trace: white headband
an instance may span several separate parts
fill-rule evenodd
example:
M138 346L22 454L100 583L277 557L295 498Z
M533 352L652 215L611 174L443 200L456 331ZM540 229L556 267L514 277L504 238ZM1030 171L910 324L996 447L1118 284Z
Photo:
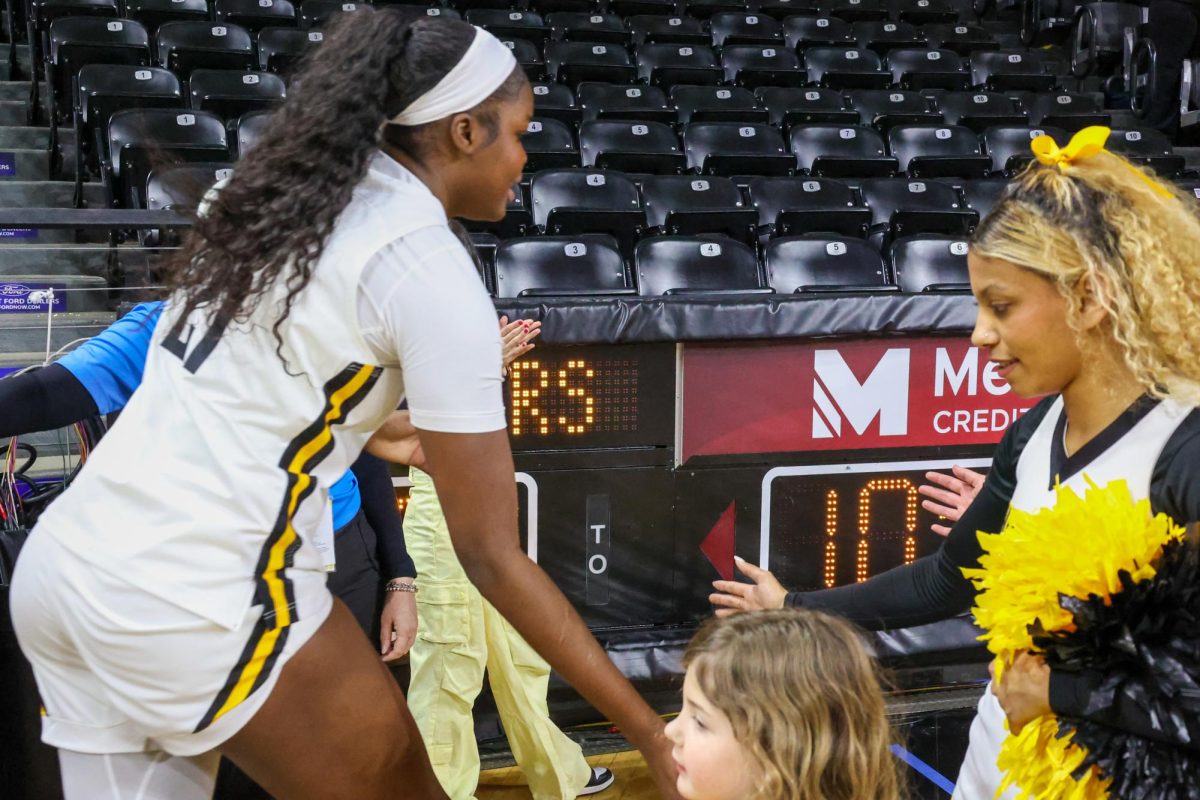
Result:
M472 108L491 96L510 75L517 63L510 49L491 34L476 26L475 37L460 61L433 87L388 121L388 125L415 126L425 124Z

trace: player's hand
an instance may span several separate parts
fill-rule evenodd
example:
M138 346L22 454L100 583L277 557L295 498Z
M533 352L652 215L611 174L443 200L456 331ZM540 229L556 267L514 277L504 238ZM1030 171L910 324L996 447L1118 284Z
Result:
M953 475L936 472L927 472L925 477L932 485L927 484L919 486L917 491L928 499L922 501L923 508L948 520L951 524L958 521L979 492L985 480L985 475L955 464L952 469ZM942 536L949 535L950 526L939 524L930 526L934 532Z
M368 441L365 447L367 452L385 461L411 466L428 471L424 452L416 428L411 424L409 411L393 411L384 423Z
M381 614L380 638L381 654L384 662L389 662L399 659L408 653L415 640L418 624L416 598L413 592L386 592L386 597ZM394 580L412 582L414 578L402 577Z
M504 371L516 359L526 354L535 347L530 341L540 334L541 321L517 320L509 322L507 316L500 316L500 329L502 349L502 367Z
M710 603L719 607L715 614L722 617L740 611L751 611L783 608L787 591L770 572L750 563L739 557L734 557L738 570L754 582L750 584L733 581L718 580L713 582L713 587L717 591L709 596Z
M1049 701L1050 670L1042 656L1025 650L1016 656L1012 664L1003 669L1001 680L992 684L992 689L1008 719L1010 732L1018 735L1025 725L1041 716L1053 713Z

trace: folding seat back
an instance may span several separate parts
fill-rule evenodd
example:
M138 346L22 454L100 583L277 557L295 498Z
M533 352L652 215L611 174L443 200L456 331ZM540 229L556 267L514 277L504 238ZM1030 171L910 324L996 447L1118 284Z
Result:
M968 56L975 51L984 50L995 50L998 46L996 39L985 29L977 25L957 23L931 24L924 26L923 31L930 47L950 50L962 56Z
M50 23L48 35L48 72L51 77L51 98L59 109L68 108L75 76L82 67L89 64L149 65L149 36L144 26L137 22L125 19L108 19L97 17L62 17Z
M738 187L728 178L713 176L688 176L651 176L643 182L642 189L648 221L650 225L669 235L723 234L751 245L756 239L757 213L745 205Z
M546 46L546 70L560 82L573 86L583 81L604 81L620 83L632 83L636 78L636 68L628 50L620 45L602 42L552 41Z
M765 294L771 291L762 284L758 262L753 250L744 243L724 237L699 237L664 236L645 239L637 245L635 261L640 291L643 296L734 294Z
M684 171L686 161L677 136L672 128L663 123L655 122L642 123L611 120L584 121L580 127L580 142L584 166L620 170L632 173L674 174Z
M490 295L495 296L495 269L496 255L501 239L494 234L483 232L472 232L469 237L475 254L476 265L484 284Z
M613 13L588 12L556 12L548 15L547 22L555 37L569 41L606 42L628 47L632 42L632 35L621 18Z
M208 17L208 3L204 0L126 0L126 17L142 23L150 33L154 33L162 23L174 21L206 21Z
M759 86L804 86L807 82L807 75L795 53L780 45L729 45L723 48L722 60L726 81L752 89Z
M765 265L769 284L777 293L840 292L894 292L899 288L888 283L886 270L878 251L860 239L805 236L776 238L767 243L765 253Z
M1086 94L1063 92L1036 93L1029 96L1025 102L1029 112L1029 120L1032 125L1057 127L1070 132L1075 132L1089 126L1111 126L1111 116L1103 111L1101 104L1095 97Z
M513 186L513 192L506 204L505 216L500 220L463 220L464 228L473 233L488 233L503 239L532 235L537 232L533 221L529 203L526 197L527 184L518 183ZM494 280L490 285L494 288Z
M636 293L626 272L621 254L614 239L606 234L581 234L572 236L554 236L514 239L501 242L496 252L496 296L502 298L557 296L623 295Z
M708 46L711 42L710 35L704 31L701 22L689 16L681 16L645 14L631 16L628 21L628 26L635 44L640 45L644 43L678 44Z
M826 15L835 15L850 22L870 21L887 19L890 11L886 0L830 0L819 4L819 13Z
M970 287L967 265L968 244L962 237L925 235L905 238L893 242L889 250L890 259L897 283L903 292L914 293L941 291L969 291Z
M745 124L734 122L699 122L684 126L683 141L689 168L708 174L729 175L751 174L756 175L785 175L794 171L795 164L778 130L767 124Z
M704 46L669 43L648 43L639 47L637 52L638 78L654 85L667 87L678 84L709 85L720 83L723 79L724 73L712 49Z
M962 185L962 191L967 208L976 212L981 220L987 216L1002 195L1008 183L1007 179L999 178L990 178L981 180L965 181Z
M203 22L169 22L160 26L156 35L156 61L158 65L170 69L183 79L194 69L199 68L252 70L257 62L252 38L247 30L234 24Z
M848 93L852 106L859 112L862 125L871 125L882 132L898 125L929 124L942 123L942 115L935 110L935 104L927 97L917 92L906 90L885 89L883 90L853 90Z
M859 48L872 50L882 55L899 48L914 48L924 46L924 41L915 27L909 23L873 20L853 22L852 30Z
M1122 61L1124 55L1125 33L1128 29L1138 30L1142 24L1142 8L1140 4L1120 2L1090 2L1081 4L1075 11L1072 36L1069 45L1071 60L1071 73L1079 79L1117 65Z
M281 104L287 96L284 81L277 75L267 72L243 72L224 70L197 69L192 72L188 82L189 106L194 109L209 111L228 121L251 111L268 110Z
M1053 73L1047 72L1043 61L1036 53L1006 52L975 52L971 57L972 85L996 91L1049 91L1055 87L1057 79Z
M302 0L299 6L297 20L299 27L306 30L320 28L324 26L337 14L357 11L370 5L366 0Z
M594 0L528 0L528 4L531 10L547 16L552 13L569 12L583 13L593 11L596 5Z
M785 236L816 233L830 233L861 238L867 236L871 219L871 210L857 203L853 190L846 184L833 178L758 178L751 181L748 190L751 203L757 213L760 230L773 236Z
M821 88L761 87L754 90L762 105L766 107L769 123L786 131L795 125L826 123L844 125L856 125L859 121L859 114L850 106L847 97L837 90Z
M483 28L499 38L511 37L539 41L551 39L552 31L545 19L539 13L511 9L473 8L466 11L465 20L471 24Z
M915 25L948 24L954 23L959 18L959 8L950 0L917 0L901 5L898 16L901 21Z
M266 26L284 27L296 25L296 11L290 0L214 0L214 13L217 21L241 26L253 34Z
M709 86L676 86L671 89L670 98L681 123L723 121L767 122L767 111L759 106L757 99L748 89L741 87Z
M528 158L525 169L528 173L546 169L579 166L579 155L571 128L560 120L534 117L529 123L522 142Z
M985 151L991 158L993 171L1011 176L1032 159L1030 144L1033 139L1043 134L1049 135L1058 142L1063 143L1067 142L1067 134L1060 129L1054 128L1036 127L999 126L987 128L981 136Z
M203 162L175 166L152 170L148 177L146 189L146 208L150 210L174 210L195 211L207 191L220 181L228 179L232 174L233 163L228 162Z
M577 102L575 94L570 87L551 82L537 82L532 84L532 88L534 103L534 116L556 119L570 125L577 125L581 118L581 110Z
M796 126L789 131L790 149L795 155L798 169L817 177L884 177L894 175L897 169L896 159L888 155L883 139L873 128L862 126L845 126L821 124Z
M685 9L687 14L701 20L709 20L717 13L734 13L746 10L746 4L738 0L684 0Z
M1150 169L1159 174L1169 178L1183 171L1185 164L1185 157L1174 153L1170 139L1161 131L1150 129L1113 129L1107 141L1106 148L1134 163Z
M970 82L970 75L961 56L949 49L900 48L890 50L885 58L885 69L891 72L893 83L901 88L921 91L929 89L966 90Z
M838 17L820 16L790 16L783 21L783 28L786 44L794 51L819 46L830 46L853 47L856 43L850 24Z
M1182 190L1184 194L1197 200L1200 201L1200 178L1186 178L1176 180L1176 186Z
M970 129L978 134L990 127L1005 126L1025 126L1029 123L1026 114L1011 96L1001 93L977 91L947 92L939 96L937 100L939 108L947 124L963 126Z
M663 17L676 14L677 4L672 0L609 0L608 10L624 19L632 19L636 17L655 16Z
M511 36L496 37L511 50L516 60L531 81L541 80L546 74L546 63L540 42L536 43L528 39Z
M272 114L270 111L254 111L241 116L232 124L235 149L234 155L238 158L244 157L258 142L265 132Z
M889 152L897 158L899 169L914 178L930 178L945 177L978 178L986 177L991 171L992 161L983 154L979 140L972 130L959 126L939 125L912 125L892 128L888 134Z
M224 161L229 158L224 122L215 115L202 111L182 111L174 109L147 108L121 110L113 114L109 122L107 135L113 196L121 199L126 208L144 208L146 179L152 167L165 163L181 163L191 161Z
M608 233L618 240L623 252L631 252L633 244L648 225L636 184L620 173L585 169L545 170L534 175L530 184L530 195L534 222L549 234Z
M800 15L815 16L818 12L818 0L760 0L757 5L757 14L766 15L784 23L789 17Z
M676 123L676 113L667 100L666 94L660 87L637 84L620 84L585 82L576 87L583 120L605 119L672 124Z
M120 8L116 0L30 0L26 7L34 31L45 31L53 21L60 18L85 16L115 18L120 16Z
M301 30L283 27L266 27L259 32L257 49L259 69L286 76L292 72L296 64L310 48L320 44L324 38L324 34L317 30Z
M767 15L741 11L716 13L708 20L714 46L749 44L784 44L782 27L778 21Z
M809 82L823 86L841 89L864 88L884 89L891 85L891 74L883 71L880 57L872 51L852 48L830 47L812 47L805 51L804 56Z
M863 199L871 209L873 231L881 234L881 240L886 243L896 238L927 233L939 233L966 236L973 231L979 220L978 213L964 207L955 188L948 183L902 178L865 180L860 189Z
M119 110L129 108L182 108L184 103L180 82L172 72L158 67L106 64L88 64L80 69L76 81L75 110L82 134L81 142L86 146L94 143L95 133L104 131L112 114Z

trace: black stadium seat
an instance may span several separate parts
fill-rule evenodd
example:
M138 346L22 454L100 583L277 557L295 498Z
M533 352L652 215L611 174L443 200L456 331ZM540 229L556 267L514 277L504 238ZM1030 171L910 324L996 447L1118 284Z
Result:
M755 44L784 46L783 28L780 23L771 16L743 11L736 12L720 12L713 15L708 22L713 46Z
M926 25L943 23L954 23L959 18L959 10L951 0L912 0L901 5L898 16L900 20L917 25Z
M194 69L199 68L251 70L257 62L252 38L247 30L237 25L206 22L169 22L160 26L156 35L156 63L160 66L170 69L183 79Z
M850 22L881 20L888 18L890 11L887 0L827 0L819 4L819 13L829 15L835 15Z
M649 224L666 235L724 234L752 245L756 239L757 215L755 211L745 206L739 188L728 178L713 176L650 176L643 182L642 189Z
M1031 141L1038 136L1044 134L1050 135L1057 143L1064 144L1068 141L1067 132L1054 128L1036 128L1000 126L986 129L981 137L986 153L991 157L993 171L1011 176L1033 158L1030 146Z
M925 43L916 28L910 23L886 21L860 21L853 24L852 29L859 48L872 50L882 55L896 49L922 47Z
M623 252L631 253L633 244L648 226L636 185L621 173L584 169L563 169L539 172L533 176L530 185L530 197L534 222L548 234L608 233L617 240Z
M765 247L765 261L768 283L777 292L785 294L815 292L896 292L899 288L888 282L883 260L876 250L860 239L804 236L772 239Z
M856 42L850 24L836 17L816 16L789 16L784 20L783 27L786 44L792 49L796 50L818 46L832 46L853 47Z
M888 134L889 152L897 158L899 169L914 178L960 177L965 178L984 178L992 171L992 160L983 155L979 140L972 130L959 126L937 125L913 125L892 128Z
M944 49L894 49L885 56L885 69L892 73L892 82L903 89L924 90L929 89L962 90L968 88L971 76L962 58L952 50Z
M569 41L606 42L626 46L632 43L632 36L619 16L612 14L592 11L588 12L555 12L548 15L546 21L555 37Z
M716 14L724 12L729 13L743 11L746 7L743 0L684 0L685 9L687 14L701 20L708 20Z
M796 125L828 123L842 125L856 125L859 121L859 114L850 106L847 98L838 90L821 88L761 87L754 91L768 111L768 120L771 124L786 130Z
M636 78L636 70L632 57L627 49L621 45L603 42L553 41L546 45L546 66L548 74L559 82L574 86L583 81L602 81L620 83L632 83Z
M795 126L789 131L790 149L795 155L798 169L818 177L885 177L895 174L897 167L896 159L888 155L883 139L873 128L862 126L844 126L823 124Z
M75 76L82 67L88 64L148 65L150 57L148 32L140 23L130 20L95 17L63 17L50 22L46 62L46 74L51 118L63 119L72 107L70 101Z
M689 168L708 174L731 175L782 175L794 172L795 164L778 130L767 124L745 124L734 122L699 122L684 126L683 141Z
M217 22L241 26L252 33L269 26L295 26L297 21L295 8L289 0L214 0L213 7L215 18Z
M1007 126L1025 126L1029 123L1026 113L1018 107L1016 100L1006 94L980 91L946 92L937 97L937 103L947 124L963 126L970 129L978 134L990 127Z
M728 45L723 48L721 58L727 82L752 89L761 86L790 86L803 87L807 82L807 73L796 54L780 45Z
M495 297L495 267L496 255L501 239L494 234L483 232L472 232L469 237L477 259L477 265L484 284L490 294Z
M981 220L990 212L1003 193L1008 181L1002 178L990 178L973 181L965 181L962 185L962 191L967 207L977 213Z
M595 120L582 123L580 127L580 141L584 166L617 169L622 171L661 174L675 174L683 171L686 161L678 138L672 128L660 122L631 122L611 120Z
M1057 85L1057 79L1054 74L1046 71L1044 63L1037 53L999 52L976 52L971 57L972 85L998 91L1049 91Z
M842 181L826 178L798 178L758 178L751 181L748 188L749 198L758 215L760 230L773 237L816 233L833 234L862 238L867 236L871 220L871 210L858 204L852 189Z
M163 23L174 21L205 21L208 17L208 4L203 0L126 0L126 17L142 23L151 34Z
M637 46L646 43L660 43L708 46L711 42L710 36L699 21L691 17L670 16L666 15L643 14L631 16L628 21L628 27ZM666 1L672 5L671 0Z
M472 8L465 12L465 21L489 31L498 38L518 38L533 41L545 41L551 37L551 29L541 15L534 12L510 9Z
M243 72L224 70L195 69L188 80L189 108L209 111L228 121L251 111L270 109L281 104L286 96L284 81L277 75L267 72Z
M637 49L638 77L642 80L658 86L669 86L679 84L708 85L721 83L724 74L719 61L711 48L705 46L668 43L646 43Z
M640 291L643 296L733 294L766 294L772 291L762 285L757 259L753 250L745 244L726 237L686 237L664 236L645 239L638 244L635 254L635 263Z
M917 293L937 291L968 291L970 287L967 260L968 245L961 237L943 236L917 236L894 241L889 250L889 259L898 285L905 293Z
M232 174L233 164L229 162L204 162L180 165L152 170L147 180L145 196L147 210L178 210L193 211L197 208L205 193L217 183L228 178Z
M962 236L970 235L980 219L975 211L964 208L957 191L951 184L933 180L927 181L902 178L865 180L860 189L863 199L872 212L872 237L884 245L897 238L926 233L941 233Z
M312 47L319 45L324 39L324 34L317 30L302 30L284 27L265 27L259 33L257 39L258 68L278 74L285 75L290 73L299 59Z
M639 84L624 84L585 82L577 86L577 96L583 119L623 120L633 122L654 122L673 124L677 121L677 114L668 102L664 90L658 87Z
M82 178L85 155L90 155L89 162L93 170L99 172L98 155L105 151L104 137L109 119L114 112L127 108L183 108L183 96L180 82L171 71L156 67L107 64L89 64L80 69L75 84L74 121L78 146L76 150L76 173Z
M232 142L233 146L231 155L241 158L245 156L261 138L271 116L272 112L266 111L254 111L240 116L232 125Z
M555 119L534 118L529 122L527 130L522 139L528 158L525 171L534 172L544 169L579 166L579 153L576 147L572 130L567 124Z
M859 88L868 89L886 89L891 83L891 74L883 71L880 57L874 51L839 47L813 47L805 51L804 56L808 79L811 83L832 88L845 89Z
M998 42L990 33L980 26L964 24L930 24L923 27L923 32L930 47L954 51L960 55L967 56L976 51L985 50L995 50L998 46Z
M817 0L760 0L757 6L757 13L770 16L775 19L783 22L792 17L800 15L817 15Z
M322 27L338 14L352 12L369 7L369 3L362 0L302 0L298 10L297 22L300 28L308 30Z
M570 125L577 125L581 118L582 112L577 103L576 96L569 87L555 83L534 82L532 86L534 105L534 115L538 117L556 119Z
M746 88L718 86L676 86L671 88L670 99L675 108L680 123L721 121L768 122L767 110L759 106L756 96Z
M506 204L505 216L499 221L464 220L464 226L473 233L487 233L503 239L532 235L537 233L526 196L526 187L519 182L513 188L513 194ZM495 286L493 281L490 285Z
M1077 93L1054 92L1031 94L1025 102L1029 112L1029 120L1031 125L1056 127L1071 132L1075 132L1089 126L1111 126L1111 115L1103 111L1102 103L1093 96Z
M610 236L603 234L584 234L575 236L550 236L507 240L501 243L495 253L496 296L503 298L554 296L630 295L637 294L628 277L616 241Z
M126 208L143 208L145 203L144 190L150 169L165 164L192 161L224 161L229 158L224 122L215 115L202 111L149 108L145 109L128 109L116 112L109 121L107 135L110 179L114 197Z
M546 72L546 63L540 44L527 39L508 36L510 37L496 37L511 50L517 62L525 72L528 78L532 81L540 80Z
M1149 129L1113 129L1106 145L1107 149L1124 157L1130 161L1148 168L1159 174L1169 178L1181 172L1185 165L1185 158L1180 155L1175 155L1169 138L1161 131Z
M913 91L890 89L882 90L853 90L848 93L852 106L859 112L861 124L873 126L883 134L896 125L937 124L944 122L932 99Z

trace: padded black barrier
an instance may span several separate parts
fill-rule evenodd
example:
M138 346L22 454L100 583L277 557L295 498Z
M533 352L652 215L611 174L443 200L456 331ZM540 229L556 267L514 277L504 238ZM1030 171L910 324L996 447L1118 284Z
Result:
M751 298L619 298L535 300L496 300L497 312L513 318L539 320L543 323L540 341L548 345L570 345L612 343L683 342L691 341L841 337L969 332L973 326L976 312L975 300L964 293L887 296L855 294L815 297L784 295L758 295Z

